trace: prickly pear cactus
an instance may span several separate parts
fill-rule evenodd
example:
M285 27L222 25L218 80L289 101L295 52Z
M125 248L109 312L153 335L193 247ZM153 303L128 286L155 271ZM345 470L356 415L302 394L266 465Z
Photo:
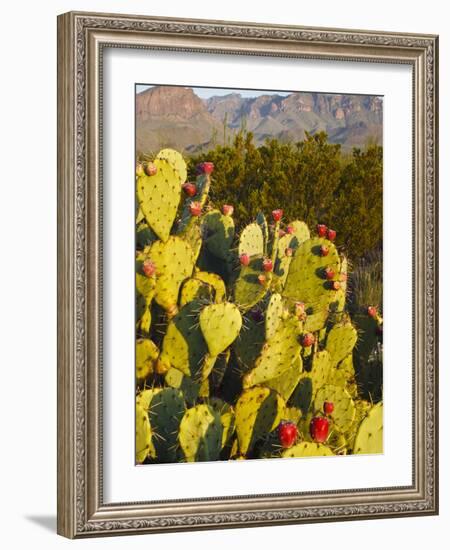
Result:
M352 284L347 285L350 263L333 242L337 233L320 224L314 234L302 220L285 220L281 206L271 212L260 212L242 226L234 225L233 206L214 202L214 166L207 162L197 166L195 181L181 154L171 149L162 149L151 162L138 164L136 182L136 439L135 452L137 464L268 458L293 458L374 453L382 452L383 419L382 402L382 318L376 306L356 309L352 301ZM321 444L310 423L318 418L329 431ZM288 421L294 437L288 449L281 429Z

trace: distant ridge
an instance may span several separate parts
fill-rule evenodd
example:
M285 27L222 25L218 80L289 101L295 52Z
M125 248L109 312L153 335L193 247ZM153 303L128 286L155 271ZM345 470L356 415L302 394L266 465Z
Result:
M355 146L363 147L369 143L382 143L383 100L377 96L347 95L295 92L285 96L269 94L251 98L242 97L238 92L202 99L190 88L174 86L155 86L136 95L136 142L138 152L152 152L164 147L173 147L187 153L196 153L231 140L236 132L243 127L254 133L256 144L262 144L266 138L275 137L283 141L298 141L303 139L306 132L314 133L323 130L327 132L331 142L340 144L347 150Z

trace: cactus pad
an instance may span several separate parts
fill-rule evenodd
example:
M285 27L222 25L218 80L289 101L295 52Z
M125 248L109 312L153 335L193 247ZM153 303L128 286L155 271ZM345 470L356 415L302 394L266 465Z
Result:
M254 387L243 392L237 401L235 409L236 427L236 431L238 439L240 452L245 455L251 450L258 439L276 428L281 420L284 416L285 408L285 402L277 393L268 388L258 387Z
M234 222L232 217L223 215L219 210L212 210L203 216L202 225L202 230L205 235L205 246L213 255L223 260L227 259L232 242L233 242L235 229Z
M270 297L267 307L266 311L265 318L266 339L270 339L275 333L280 321L281 321L284 307L283 301L281 295L277 293L273 293Z
M155 299L157 303L167 311L169 311L177 304L179 291L181 285L184 280L192 274L194 263L192 251L188 243L176 236L172 236L166 242L156 241L150 248L146 256L154 262L156 269L156 280Z
M234 299L238 306L245 310L252 308L256 304L263 299L267 292L267 288L259 282L258 277L262 272L262 257L255 258L252 258L249 265L245 267L241 267L240 272L235 284L234 295Z
M140 208L143 213L148 224L157 236L163 241L167 241L176 215L181 196L181 183L178 174L168 161L160 159L154 160L158 170L156 174L152 176L143 175L138 178L136 183L139 203Z
M282 454L282 458L307 457L332 456L335 454L332 451L328 446L321 444L313 442L305 442L298 443L298 444L290 448L285 450Z
M281 320L273 336L263 346L262 351L255 364L255 368L245 375L243 381L244 389L259 384L279 376L290 367L295 359L299 356L301 347L299 341L299 324L297 319L293 317L289 317Z
M185 375L177 369L172 367L166 372L165 377L165 384L170 387L177 389L181 391L187 404L191 405L195 403L198 397L200 389L200 383L195 381L190 377Z
M299 355L287 370L283 371L281 375L277 377L264 382L263 385L272 389L278 393L286 401L288 401L298 384L302 375L303 367L302 359Z
M196 278L188 278L183 284L181 290L179 302L181 307L192 301L197 300L197 301L201 300L210 301L213 299L213 293L211 287L200 280Z
M354 444L353 451L356 454L379 454L383 453L383 407L382 403L379 403L373 407L361 423L357 432Z
M352 351L357 341L358 337L357 331L353 326L350 321L345 320L345 321L338 323L333 326L328 334L326 342L326 350L329 352L332 365L335 366L349 355Z
M242 318L238 308L233 304L229 302L222 302L224 303L210 305L203 308L200 314L200 327L211 355L216 356L221 353L232 344L239 334L242 324Z
M225 284L223 280L220 276L216 274L203 271L197 271L195 274L195 279L199 280L209 285L213 288L214 292L214 299L215 303L220 303L225 299L226 295L226 289Z
M323 411L324 402L332 402L334 405L334 409L330 416L334 422L338 430L345 432L350 428L355 418L355 404L349 393L343 387L327 384L320 388L315 395L314 402L314 408L316 412Z
M205 404L200 404L186 411L181 422L179 430L179 441L187 462L202 461L210 461L218 459L222 445L222 439L223 429L219 414L211 407Z
M154 364L159 354L158 348L151 339L138 339L136 342L136 377L139 381L144 380L153 372Z
M255 256L263 256L264 252L264 240L263 231L258 223L251 223L244 228L241 234L239 241L238 252L239 256L245 253L249 255L250 257Z
M198 324L198 316L200 305L196 302L188 302L169 323L162 345L161 361L174 367L186 375L196 379L200 378L203 362L208 351L207 346L202 333Z
M187 169L185 161L180 153L172 149L167 148L160 151L156 157L156 159L166 160L169 163L176 173L181 186L186 180L187 176Z
M323 270L327 267L331 267L337 274L340 270L340 261L338 253L332 242L322 238L314 238L306 241L301 244L296 251L289 266L289 271L283 291L283 296L294 301L299 301L305 303L308 314L316 313L318 310L328 309L329 304L335 299L335 291L329 289L329 282L323 279ZM328 247L328 256L322 256L320 251L322 246Z
M220 417L223 429L222 440L222 449L230 440L234 433L235 429L235 417L234 412L231 406L227 403L219 398L214 397L209 400L209 406L220 415Z
M136 404L135 429L136 427L135 451L136 463L141 464L148 456L153 457L155 456L155 450L152 441L152 433L147 412L143 409L140 405Z

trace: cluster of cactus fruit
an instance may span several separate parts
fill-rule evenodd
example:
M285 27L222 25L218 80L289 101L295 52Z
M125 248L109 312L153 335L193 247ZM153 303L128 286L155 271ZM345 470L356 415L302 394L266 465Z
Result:
M136 165L136 460L137 464L262 458L320 456L382 452L382 376L379 368L374 375L369 367L380 364L382 318L374 305L359 314L359 321L351 320L346 306L348 262L333 243L337 232L319 223L313 235L305 223L296 219L285 223L281 209L274 210L269 221L262 212L236 235L232 205L216 206L210 196L214 166L206 162L198 166L196 182L187 182L187 167L180 153L165 148L152 161Z

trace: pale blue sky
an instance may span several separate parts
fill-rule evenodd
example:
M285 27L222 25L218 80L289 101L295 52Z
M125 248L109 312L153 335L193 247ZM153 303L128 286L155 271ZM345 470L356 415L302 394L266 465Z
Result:
M260 96L266 94L277 94L283 96L288 96L291 92L266 91L252 90L230 89L198 87L192 87L192 89L196 95L202 98L207 99L213 96L221 96L229 94L234 92L239 93L242 97L251 98ZM154 86L149 85L137 84L136 87L136 92L139 93Z

